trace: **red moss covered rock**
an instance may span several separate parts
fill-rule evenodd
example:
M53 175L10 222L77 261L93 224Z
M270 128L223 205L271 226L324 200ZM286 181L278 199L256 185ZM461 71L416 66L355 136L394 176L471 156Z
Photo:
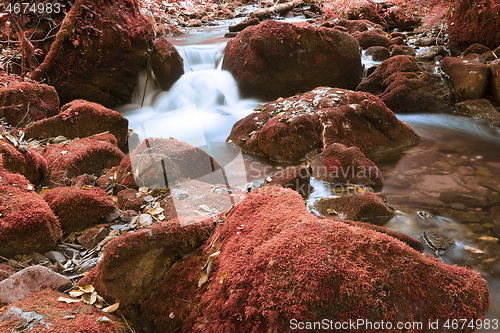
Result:
M410 46L400 45L392 45L389 50L390 50L390 57L392 57L398 55L407 55L415 57L416 53L414 48Z
M67 290L73 286L73 283L66 277L60 274L54 272L48 268L39 265L26 268L20 271L6 279L0 282L0 306L8 304L25 299L30 294L47 288L55 290L63 291Z
M93 306L87 305L82 302L68 304L68 303L58 301L59 297L69 298L68 295L47 289L29 295L24 301L13 302L10 306L0 309L0 331L5 332L15 332L18 327L30 327L29 332L37 333L54 332L123 333L130 331L122 319L112 314L107 313ZM99 320L105 316L109 321Z
M50 250L55 246L60 235L61 230L60 225L55 215L45 201L33 190L33 186L22 176L18 174L13 174L6 172L0 166L0 255L5 256L10 256L20 254L28 254L34 252L44 252Z
M136 1L130 0L78 0L67 14L43 63L32 73L31 78L38 81L47 80L56 88L62 103L67 103L75 99L83 99L101 104L108 107L125 103L130 101L137 82L138 71L145 67L150 46L154 37L154 32L151 22L141 14Z
M31 182L38 185L48 173L48 164L42 155L28 145L23 144L22 146L27 150L22 152L11 144L5 137L0 140L0 153L3 157L3 162L2 164L4 169L12 173L18 173L23 175Z
M372 46L382 46L386 48L390 48L391 42L384 31L380 29L371 29L366 31L353 33L352 36L358 41L359 45L362 49L366 49Z
M321 149L333 143L341 143L347 146L357 146L367 156L391 151L412 145L420 141L419 136L407 125L397 119L393 112L388 109L381 100L371 94L327 87L318 87L312 91L286 99L279 99L261 106L257 111L238 121L233 127L228 139L241 147L244 151L267 156L273 160L294 162L301 159L308 153L317 149Z
M370 56L371 56L374 61L383 61L387 59L390 55L390 53L388 49L382 46L372 46L368 48L367 49L365 55Z
M11 83L5 87L0 87L0 118L5 117L5 119L11 126L22 126L32 121L38 120L42 118L54 116L59 113L59 100L58 95L54 87L43 84L28 82L23 82L11 81Z
M396 55L382 62L373 73L361 82L355 90L368 92L377 96L394 112L408 112L438 110L447 108L451 102L451 91L439 75L432 73L432 69L428 69L424 64L418 62L414 57L405 55Z
M456 1L456 6L454 6L452 14L448 20L448 35L451 42L458 43L464 49L475 43L480 43L492 49L494 49L500 45L500 29L498 29L498 19L500 16L500 5L498 1L484 0L476 0L472 1Z
M322 198L316 201L312 207L322 215L327 216L338 215L341 219L357 221L365 221L376 224L382 224L394 217L394 209L387 204L383 198L378 195L371 192L363 192L354 194L342 195L337 197L327 198Z
M204 243L213 229L212 218L205 222L184 227L180 226L178 221L174 219L167 222L154 224L151 228L138 230L119 237L111 241L104 247L103 258L93 270L78 283L86 283L94 285L99 295L103 296L108 302L120 301L120 309L126 312L131 310L130 305L137 305L153 293L159 283L176 262L187 256Z
M487 92L489 82L490 70L488 66L480 62L472 60L472 61L454 57L445 57L442 62L441 65L442 70L449 76L451 86L456 95L457 99L460 101L478 99L484 97Z
M182 58L175 47L164 38L160 38L154 42L150 59L151 63L151 67L160 86L164 91L169 90L174 83L184 74L184 67Z
M206 255L211 254L220 247L220 253L214 260L207 283L198 289L193 285L199 278L205 259L194 256L174 267L172 279L168 276L147 302L142 303L141 313L155 330L165 332L272 332L290 331L290 320L294 318L299 321L320 321L325 318L335 322L347 321L361 318L371 321L420 321L437 320L443 323L448 319L461 318L471 319L484 318L489 302L487 283L477 272L464 267L450 266L431 256L420 253L399 240L376 231L349 225L334 219L321 219L308 212L300 195L292 190L272 186L256 189L231 212L224 224L214 235L205 251ZM358 332L355 328L344 332Z
M57 187L48 191L43 194L43 198L49 205L52 210L58 218L62 229L66 233L70 233L74 231L79 231L86 227L92 226L100 222L103 216L113 211L115 207L113 199L106 194L102 189L98 188L81 189L74 187Z
M491 72L490 89L492 94L497 102L498 103L500 103L500 59L497 59L489 64L489 67Z
M152 188L166 188L184 179L197 179L201 181L216 184L221 183L225 183L222 168L211 156L201 149L175 139L150 138L141 142L130 154L131 165L137 185Z
M266 178L260 187L266 186L277 185L281 186L285 188L290 188L300 193L303 197L307 197L310 193L312 189L310 185L310 181L311 175L307 167L303 165L289 167L282 171L277 172L274 174Z
M347 29L348 33L351 34L357 32L363 32L367 31L371 29L377 29L381 30L384 28L380 25L372 22L368 20L350 20L342 18L322 23L322 26L333 28L337 28L341 27Z
M25 129L26 137L33 138L45 138L56 137L60 135L70 138L81 138L106 132L113 134L118 141L119 147L126 146L128 133L128 120L119 113L109 109L99 104L90 102L83 100L75 100L64 105L61 109L61 113L56 116L36 122Z
M116 140L112 134L105 134L91 138L76 139L67 145L59 144L51 144L46 147L43 155L49 163L49 179L51 187L70 185L73 179L77 176L85 174L93 175L97 176L101 175L102 170L110 168L119 164L125 156L116 146Z
M356 147L348 147L342 144L335 143L324 148L323 152L316 156L311 161L311 166L314 177L317 179L332 183L351 184L358 184L376 186L383 186L383 178L382 174L375 164L370 160Z
M222 68L232 73L243 97L253 97L265 100L272 100L281 96L288 97L324 85L349 89L354 89L361 79L362 73L362 67L358 43L348 34L335 29L303 27L292 24L270 20L258 25L249 27L240 33L226 45Z
M133 189L124 189L119 191L117 195L117 207L122 210L131 210L138 211L142 205L146 204L144 197L147 195Z

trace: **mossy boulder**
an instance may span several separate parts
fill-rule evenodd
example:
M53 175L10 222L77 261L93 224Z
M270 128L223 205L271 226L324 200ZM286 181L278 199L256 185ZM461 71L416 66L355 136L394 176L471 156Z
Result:
M423 254L389 235L344 223L337 219L321 219L308 212L300 195L294 191L275 186L256 189L231 212L225 222L214 234L204 252L194 254L174 267L148 300L141 303L142 318L158 331L201 332L280 332L291 324L290 320L315 322L327 318L335 323L363 318L369 321L420 321L424 323L437 320L442 323L460 317L468 320L483 318L490 303L486 281L475 271L464 267L450 266L429 255ZM210 255L220 249L213 261L207 282L199 287L200 272ZM346 333L358 330L347 328ZM462 332L473 332L467 328Z
M457 101L472 100L479 99L485 96L488 90L489 81L491 72L488 66L481 62L473 60L468 60L455 57L445 57L442 62L441 67L444 72L449 76L451 87L455 93Z
M54 248L60 236L61 228L57 218L44 200L34 191L34 187L22 175L8 173L2 168L0 162L0 255L5 256L10 256L22 254L29 254L33 252L39 252L43 253Z
M105 134L89 138L76 139L65 145L61 144L49 144L44 150L43 155L49 164L49 186L53 187L62 186L69 186L74 178L80 175L87 174L98 177L104 169L108 169L120 164L125 155L116 146L117 142L113 135L109 134Z
M146 67L148 55L154 36L153 25L141 12L137 2L133 0L78 0L73 5L64 19L49 52L40 66L31 74L31 78L38 81L48 81L55 87L62 103L68 103L75 99L82 99L98 103L108 107L130 102L133 93L137 83L138 71Z
M389 152L410 146L419 142L420 138L409 126L398 120L393 112L387 108L381 100L371 94L327 87L319 87L309 92L285 99L279 99L261 106L253 113L235 123L227 140L231 141L241 147L244 151L268 157L273 160L295 162L303 158L310 152L323 149L334 143L340 143L349 147L356 146L367 156Z
M157 80L161 88L165 91L169 90L174 83L184 74L184 67L182 58L175 47L165 38L160 38L154 42L151 55L151 66Z
M449 87L442 79L440 75L432 73L432 70L412 56L406 55L395 55L384 61L376 68L376 70L365 79L357 86L356 90L361 91L368 92L377 96L394 112L409 112L439 110L449 107L452 102L452 93Z
M56 137L60 135L70 139L87 137L93 135L108 132L114 135L118 142L118 146L122 147L127 144L128 128L128 120L119 113L109 109L99 104L82 100L75 100L66 104L61 108L61 112L56 116L42 120L28 126L25 130L27 137L32 138L47 138Z
M102 217L115 210L115 204L112 198L105 193L102 189L98 188L56 187L44 193L43 198L58 218L62 229L66 233L76 232L86 227L93 226L101 221Z
M58 114L59 110L59 97L54 87L34 82L22 82L11 76L6 87L0 87L0 118L5 117L5 119L11 126L23 126L31 121L35 121L46 117L50 117Z
M289 23L271 20L254 26L248 27L226 45L222 68L231 72L237 83L242 97L252 97L267 101L282 97L289 97L301 92L307 91L319 86L329 86L350 89L354 89L361 79L362 73L362 67L359 46L355 39L346 33L334 29L321 27L317 29L310 27L303 27Z

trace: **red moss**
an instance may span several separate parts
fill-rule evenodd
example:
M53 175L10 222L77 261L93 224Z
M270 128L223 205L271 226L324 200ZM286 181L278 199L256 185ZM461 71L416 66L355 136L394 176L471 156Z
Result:
M357 40L359 44L362 49L366 49L373 46L382 46L386 48L390 48L391 42L384 32L379 29L372 29L363 32L353 33L352 36Z
M111 241L105 246L102 259L96 267L78 283L88 283L93 284L100 295L110 302L119 301L122 311L128 314L133 321L143 321L142 314L135 312L138 306L153 293L164 277L182 257L191 253L207 239L213 229L212 218L207 221L185 227L180 227L179 222L175 220L155 224L150 228L138 230L119 237Z
M125 155L115 146L116 140L111 134L107 134L91 138L77 139L66 145L58 144L51 144L46 147L44 153L44 157L49 163L49 172L50 186L70 185L73 178L80 175L85 174L100 176L103 169L106 169L118 165Z
M3 156L3 167L10 172L22 174L24 176L31 182L35 184L40 184L43 179L48 173L48 166L46 161L40 153L28 146L26 151L22 153L19 150L9 143L7 139L3 138L0 141L0 152Z
M43 252L51 249L55 246L60 234L60 225L55 215L45 201L33 190L33 187L22 175L6 173L0 166L0 255L7 256L11 256L15 254L28 254L32 252Z
M128 331L126 324L117 316L113 314L106 313L92 306L86 305L82 302L69 304L57 301L59 297L64 297L69 298L69 296L47 289L29 295L25 300L13 303L4 309L0 311L0 317L9 313L9 309L19 309L25 312L34 312L40 315L44 316L43 321L34 321L32 326L29 331L35 333L62 332L110 333L119 333ZM14 316L9 316L0 322L0 331L5 332L11 332L16 327L25 327L27 320ZM98 319L105 316L112 321L100 323Z
M14 80L9 86L0 88L0 118L4 117L9 124L13 126L22 126L32 121L38 120L42 118L54 116L59 112L59 99L54 87L43 84L28 82L17 82Z
M75 100L61 107L61 113L50 118L39 121L27 127L25 131L28 138L45 138L56 137L61 135L71 139L85 137L106 132L113 134L118 141L119 147L126 146L128 133L128 120L124 118L121 114L96 103L80 100Z
M154 34L151 22L139 12L137 2L132 0L78 0L66 15L54 42L43 63L32 73L31 77L39 81L47 79L54 85L62 102L66 103L76 99L83 99L99 103L108 107L129 102L136 84L139 69L145 67L148 53Z
M12 275L16 273L16 270L11 266L2 263L1 265L0 263L0 282L6 279Z
M311 161L311 165L314 177L317 179L333 183L339 183L344 184L349 183L376 186L382 186L384 181L382 174L375 164L370 160L356 147L347 147L341 144L332 144L324 149L322 153L314 157Z
M57 187L48 191L43 194L43 198L49 205L52 210L58 218L62 229L66 233L70 233L74 231L78 231L86 227L92 226L100 222L102 217L115 209L115 205L113 199L106 194L102 189L97 188L83 189L72 187Z
M311 91L294 97L268 103L262 106L259 111L253 113L239 121L234 125L228 139L237 144L244 150L253 153L266 155L273 160L289 161L294 162L302 158L309 152L321 147L326 147L335 143L339 143L349 146L357 146L366 156L396 150L419 142L420 138L409 126L397 119L393 112L388 109L382 101L369 93L355 92L337 88L319 87Z
M498 1L486 0L474 0L472 1L455 1L456 4L452 13L448 20L448 35L451 42L457 43L464 49L475 43L480 43L492 49L494 49L500 45L500 29L498 29L498 19L500 16L500 5Z
M264 100L272 100L280 97L288 97L301 92L307 91L321 85L354 89L361 79L362 69L358 43L347 34L334 29L322 28L301 27L293 24L270 20L257 25L248 27L226 45L222 68L231 72L237 82L242 96L258 98ZM314 61L319 58L325 59L319 62Z

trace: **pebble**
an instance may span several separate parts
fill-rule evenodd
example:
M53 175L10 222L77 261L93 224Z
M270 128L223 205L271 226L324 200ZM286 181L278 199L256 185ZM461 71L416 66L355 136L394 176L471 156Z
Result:
M67 260L67 259L62 253L55 251L50 251L44 254L51 262L58 262L64 264Z

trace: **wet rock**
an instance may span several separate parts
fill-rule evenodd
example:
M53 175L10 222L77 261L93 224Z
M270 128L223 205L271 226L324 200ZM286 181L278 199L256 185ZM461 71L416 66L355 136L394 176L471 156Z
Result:
M434 60L436 56L441 55L441 56L446 55L446 52L442 46L434 45L433 46L427 47L419 50L419 53L416 55L416 59L420 61L430 61Z
M341 28L345 28L349 34L356 32L364 32L372 29L376 29L383 30L383 27L380 25L368 20L350 20L341 18L333 21L328 21L321 24L323 26L330 28L334 28L338 29Z
M61 332L83 332L104 333L124 333L130 331L120 317L104 312L94 306L87 305L82 302L68 304L64 302L58 301L60 297L69 298L67 295L47 289L29 295L25 300L15 302L3 309L0 309L0 331L5 332L11 332L15 327L23 331L38 332L46 331Z
M229 71L234 76L243 97L253 97L265 100L272 100L281 96L286 97L324 85L342 88L354 89L361 79L362 73L362 67L358 44L355 39L347 34L334 29L326 28L315 29L271 20L258 25L249 27L240 33L226 45L222 68Z
M445 57L442 62L441 66L443 71L449 76L451 87L455 93L458 101L478 99L482 98L487 92L490 71L487 65L476 61L470 61L453 57Z
M454 111L459 114L472 116L474 115L481 114L496 113L497 111L489 101L485 99L478 99L476 100L469 100L458 103L454 105Z
M68 234L74 231L79 231L86 227L92 226L100 222L101 218L108 213L114 210L114 201L101 188L93 188L83 189L72 187L56 187L44 193L43 198L48 204L59 220L63 231Z
M135 181L141 187L145 187L161 189L165 189L185 179L197 179L201 181L216 184L225 182L222 168L214 159L201 149L180 141L174 139L150 138L140 143L130 154L131 167L134 172Z
M75 99L83 99L109 107L129 102L136 86L139 69L145 68L148 56L148 51L154 37L153 25L140 11L136 2L128 0L107 0L106 5L94 0L79 0L71 8L64 20L53 44L43 63L31 74L31 78L38 81L46 80L54 84L62 103L67 103Z
M356 147L348 147L344 145L335 143L324 148L323 152L316 156L311 161L311 165L313 176L317 179L332 183L351 184L358 184L374 186L382 186L384 181L382 174L375 164L370 160Z
M437 256L440 256L454 247L456 243L453 238L447 237L442 235L434 234L424 231L423 238L428 246L434 251L435 251Z
M406 31L418 26L421 24L422 18L416 14L412 13L409 14L407 10L401 6L394 6L389 9L389 19L394 23L394 27L397 27L401 31Z
M334 143L339 143L349 146L356 146L367 156L394 151L414 144L420 141L418 135L408 126L396 118L394 114L377 98L370 94L326 87L318 87L312 91L286 99L279 99L261 106L257 111L238 121L233 127L228 139L241 147L244 151L267 156L273 160L294 162L301 159L308 153L316 149L320 149Z
M97 292L107 300L117 301L124 309L133 304L137 304L146 299L155 289L157 285L172 267L177 262L182 258L181 253L191 252L202 244L208 237L213 227L212 219L210 218L205 222L195 224L182 228L177 220L171 220L165 223L158 223L149 228L138 230L119 237L108 242L103 252L103 257L96 267L84 278L78 283L91 284L96 288Z
M246 27L256 25L260 23L260 21L258 18L254 17L245 20L237 24L229 26L229 32L239 32L245 29Z
M96 103L89 102L84 100L75 100L61 107L61 112L56 116L36 122L25 129L25 132L28 138L45 138L56 137L61 135L69 139L86 137L107 132L113 134L118 141L120 147L126 145L128 133L128 120L124 118L121 114Z
M487 47L479 43L475 43L470 46L462 53L462 57L464 57L472 53L474 53L482 55L490 51L491 50Z
M407 55L415 57L416 53L414 48L410 46L400 45L393 45L389 48L390 52L390 57L393 57L397 55Z
M365 55L370 56L371 56L374 61L381 61L386 60L389 56L390 54L388 49L382 46L372 46L368 48L367 47Z
M362 49L367 49L373 46L381 46L386 48L390 48L391 42L384 31L380 29L371 29L366 31L360 32L355 32L351 35L358 41L359 45Z
M19 144L17 148L5 137L3 135L0 141L0 153L3 157L3 162L2 164L4 169L12 173L18 173L24 175L32 184L40 184L43 179L48 173L48 166L47 162L39 152L27 145L25 151L20 151Z
M312 190L310 183L311 174L309 172L308 167L301 165L293 167L294 166L289 167L282 171L276 173L270 176L265 179L261 186L279 185L285 188L290 188L300 193L303 197L307 197Z
M0 164L0 255L5 256L11 256L15 254L25 254L33 252L43 252L52 249L56 244L61 232L60 225L55 215L45 201L33 190L33 186L22 176L18 174L11 174L3 170Z
M154 42L150 60L151 62L151 67L160 86L165 91L169 90L174 83L184 74L184 66L182 58L175 47L165 38L160 38Z
M102 170L113 167L119 164L125 155L116 147L116 140L112 134L105 134L91 138L76 139L68 144L49 144L45 149L43 156L49 163L49 178L51 187L59 186L70 185L74 177L85 174L94 175L100 175Z
M372 74L361 82L356 89L358 91L363 91L371 93L377 96L386 104L388 108L395 112L406 112L425 111L443 109L448 107L451 101L452 92L439 75L432 73L432 69L417 61L414 57L405 55L396 55L382 62Z
M267 332L290 326L290 318L306 318L311 322L323 320L324 313L330 313L329 319L335 322L352 315L363 316L370 321L378 320L391 321L411 319L423 321L450 318L450 312L469 318L483 317L488 307L487 282L475 271L462 267L445 265L437 259L424 255L392 237L372 230L348 225L339 220L318 218L308 212L300 195L292 190L271 186L257 189L233 210L213 240L213 247L206 248L204 254L197 253L176 265L155 290L149 299L141 304L140 316L158 331L169 332L176 331L209 332L227 331L236 332ZM214 259L206 283L199 287L200 271L211 254L220 248L220 252ZM372 296L384 294L385 307L373 313L377 300ZM470 312L471 297L475 299L474 313ZM173 320L166 319L168 313Z
M500 103L500 59L497 59L489 64L489 66L491 73L490 86L490 90L497 103Z
M25 299L29 294L48 288L55 290L63 291L71 288L73 284L69 279L42 266L31 266L19 272L0 282L0 305L4 305Z
M59 113L59 99L56 91L54 87L43 84L28 82L17 82L13 80L6 86L0 87L0 118L5 117L5 119L11 126L23 126L32 121L38 120L42 118L54 116Z
M454 202L463 204L468 207L483 207L488 206L488 201L486 197L478 193L472 192L447 191L446 191L440 192L440 199L447 203L452 203Z
M453 13L448 20L448 37L450 41L459 44L463 50L476 42L493 49L500 45L500 31L496 25L498 18L500 14L500 10L496 2L483 1L474 6L470 6L467 2L461 2L454 8Z
M388 221L394 217L394 209L388 205L380 196L371 192L365 192L358 194L352 194L329 198L322 198L314 202L313 207L314 209L324 216L337 216L342 219L346 220L361 221L365 221L380 225Z
M62 253L55 251L50 251L46 253L45 252L44 256L54 263L57 262L64 264L67 260L67 259Z

